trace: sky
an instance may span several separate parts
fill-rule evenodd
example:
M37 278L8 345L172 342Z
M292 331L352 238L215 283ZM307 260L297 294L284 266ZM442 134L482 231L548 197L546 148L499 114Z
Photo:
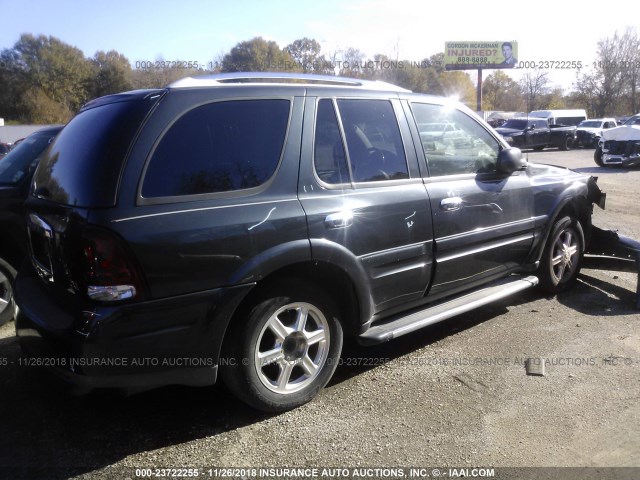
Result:
M587 67L595 60L598 41L637 23L640 16L640 0L617 0L611 3L613 11L609 12L606 5L574 1L545 0L504 2L469 0L442 0L438 2L423 0L318 0L314 1L252 0L114 0L104 1L74 0L0 0L0 49L12 48L22 33L50 35L81 49L88 58L98 51L116 50L127 57L134 68L139 61L172 60L197 61L204 64L218 60L237 43L258 36L275 41L282 47L301 37L317 39L327 54L351 47L359 49L370 58L378 52L395 59L421 60L443 50L445 41L518 41L518 61L580 61ZM549 70L552 82L568 90L577 77L575 69ZM516 80L522 72L509 71Z

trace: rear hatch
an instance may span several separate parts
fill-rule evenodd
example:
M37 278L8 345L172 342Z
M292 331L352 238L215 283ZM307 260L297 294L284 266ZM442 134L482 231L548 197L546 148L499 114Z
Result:
M54 291L56 299L65 302L73 298L79 300L108 300L108 297L92 296L90 287L100 286L100 282L117 284L129 265L121 265L129 259L125 244L108 231L86 223L90 210L112 208L116 205L119 181L129 150L146 118L163 94L162 90L147 90L103 97L87 104L58 135L40 162L34 176L31 195L27 202L27 231L29 238L32 265L46 288ZM113 277L105 280L105 272Z

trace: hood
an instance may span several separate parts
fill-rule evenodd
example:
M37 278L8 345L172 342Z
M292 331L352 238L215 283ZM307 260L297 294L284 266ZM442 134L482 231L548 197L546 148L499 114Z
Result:
M580 172L575 171L563 166L550 165L533 162L529 162L527 166L527 172L533 184L544 184L557 182L560 178L570 183L579 179L586 181L590 176Z
M640 125L622 125L624 126L617 127L603 131L602 138L604 140L614 140L623 141L636 140L640 140Z
M578 127L577 130L577 132L582 131L592 133L599 133L603 130L602 128L588 127Z

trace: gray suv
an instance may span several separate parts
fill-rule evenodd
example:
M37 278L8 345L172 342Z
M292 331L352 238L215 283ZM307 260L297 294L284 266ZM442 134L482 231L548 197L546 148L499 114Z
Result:
M283 411L310 401L333 376L346 335L366 344L381 343L536 285L554 293L570 286L579 271L582 254L590 236L592 202L604 206L604 197L592 178L561 168L526 163L520 154L468 109L447 99L415 94L389 84L345 78L283 74L230 74L183 79L162 90L136 91L100 98L86 105L56 138L36 170L27 209L31 264L19 272L15 289L19 311L15 325L24 350L70 382L81 387L149 388L169 384L210 385L220 376L239 398L264 411ZM433 135L433 125L444 125L456 135Z

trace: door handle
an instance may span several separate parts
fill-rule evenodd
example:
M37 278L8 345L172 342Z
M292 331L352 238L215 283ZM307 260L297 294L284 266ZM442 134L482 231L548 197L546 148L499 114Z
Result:
M445 211L453 211L461 209L463 205L463 200L459 197L449 197L451 198L446 198L442 200L440 204L440 208Z
M331 229L338 228L343 228L351 226L353 223L353 213L350 211L343 211L331 214L326 217L324 222L326 227Z

